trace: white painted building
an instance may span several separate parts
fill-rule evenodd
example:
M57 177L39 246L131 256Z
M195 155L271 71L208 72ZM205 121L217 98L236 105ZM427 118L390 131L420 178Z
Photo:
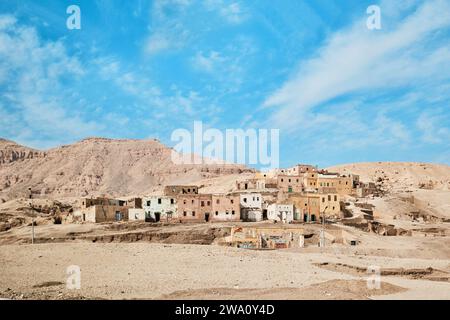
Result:
M175 196L152 196L143 199L143 206L145 213L145 221L153 222L166 221L177 217L177 200Z
M263 201L261 193L255 193L249 192L251 193L244 193L240 194L241 218L244 221L248 221L255 222L263 220L263 216L262 205Z
M268 206L267 211L268 219L273 221L285 223L289 223L293 221L294 219L294 209L292 204L272 204Z

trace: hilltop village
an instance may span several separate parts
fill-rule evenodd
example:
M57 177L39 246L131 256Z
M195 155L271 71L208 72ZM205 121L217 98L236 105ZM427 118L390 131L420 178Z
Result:
M236 182L232 192L218 194L212 193L201 193L198 186L192 185L173 185L165 186L163 193L146 197L126 200L103 198L83 198L81 208L73 213L74 221L79 222L137 221L174 223L195 222L257 222L268 220L277 223L320 223L324 217L328 219L338 219L342 217L343 201L345 196L363 197L376 191L375 184L371 183L367 184L361 182L358 175L342 175L324 170L311 165L299 165L286 169L276 169L262 173L255 173L253 178Z

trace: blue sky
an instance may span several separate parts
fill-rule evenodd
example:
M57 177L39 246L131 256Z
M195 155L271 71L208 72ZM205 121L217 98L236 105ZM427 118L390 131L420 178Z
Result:
M114 1L110 0L63 1L59 0L17 1L0 1L0 136L30 146L43 149L74 142L89 136L117 138L157 138L167 145L175 145L170 140L171 132L178 128L192 129L193 121L203 121L204 125L222 130L229 128L280 128L280 164L285 167L301 162L322 166L361 161L418 161L450 163L450 0L414 1L378 1L344 0L287 1L251 0L247 1L203 0ZM373 3L381 7L382 30L370 30L366 27L367 7ZM81 8L81 30L66 29L66 8L74 3Z

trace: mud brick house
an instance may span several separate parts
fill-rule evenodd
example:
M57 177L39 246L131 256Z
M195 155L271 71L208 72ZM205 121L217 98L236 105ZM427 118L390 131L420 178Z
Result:
M74 212L74 220L82 222L89 222L98 223L102 222L123 221L129 221L129 208L126 204L126 201L114 199L102 198L98 198L92 199L86 198L82 200L82 208Z
M212 194L180 194L177 198L177 202L178 206L177 211L178 216L177 219L182 222L209 222L212 217Z
M298 193L294 194L289 194L286 202L294 204L294 220L305 222L318 222L320 218L320 195L312 193Z
M326 193L321 193L319 194L320 198L320 211L324 216L325 214L325 218L336 217L340 217L340 211L341 213L340 204L340 196L337 192L336 190L326 190Z
M173 185L169 186L165 186L164 191L164 195L167 196L175 196L185 194L198 194L198 186L188 185Z
M289 193L298 192L302 192L304 188L303 181L303 177L301 176L282 175L278 175L277 180L277 187L280 191Z
M240 221L241 217L240 216L240 196L237 194L212 194L212 212L211 221Z

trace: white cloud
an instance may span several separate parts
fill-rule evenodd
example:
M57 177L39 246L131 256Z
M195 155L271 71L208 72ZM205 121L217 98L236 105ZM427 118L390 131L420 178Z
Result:
M445 115L437 110L433 112L429 111L422 112L415 123L422 134L422 140L427 143L436 144L444 143L448 145L450 144L450 129L444 124L450 125L450 117Z
M212 51L208 54L206 55L202 53L204 52L198 52L194 58L193 57L192 62L195 68L202 71L208 72L212 72L220 65L225 62L226 58L222 57L220 53L216 51Z
M248 18L248 14L243 11L240 2L231 2L220 0L208 0L204 2L207 9L209 10L218 12L228 23L233 24L239 24L243 22Z
M316 107L334 98L347 94L355 93L370 89L373 92L377 90L406 86L422 81L426 82L431 78L438 83L441 79L450 77L450 73L444 70L450 70L450 48L447 42L435 44L432 35L441 29L450 26L450 2L442 0L427 1L415 12L391 29L387 28L377 31L371 31L365 28L365 19L358 20L350 29L337 32L331 36L323 47L319 49L317 56L301 63L299 68L290 80L285 83L279 90L267 98L264 103L264 107L277 107L268 122L287 129L296 128L302 121L302 116Z
M153 5L150 20L150 33L146 41L145 48L146 52L151 55L174 49L175 50L182 48L188 40L191 35L185 25L182 23L183 19L187 12L187 8L189 8L191 4L191 0L156 0Z
M0 70L6 71L9 76L0 82L2 93L0 97L0 113L10 115L9 119L14 118L7 126L1 126L0 136L6 135L19 141L37 141L36 132L40 136L59 143L95 132L98 128L95 123L83 120L77 111L73 109L67 94L61 84L62 79L76 78L82 76L84 71L78 59L68 55L62 42L58 41L41 42L34 28L19 25L13 16L0 16Z

